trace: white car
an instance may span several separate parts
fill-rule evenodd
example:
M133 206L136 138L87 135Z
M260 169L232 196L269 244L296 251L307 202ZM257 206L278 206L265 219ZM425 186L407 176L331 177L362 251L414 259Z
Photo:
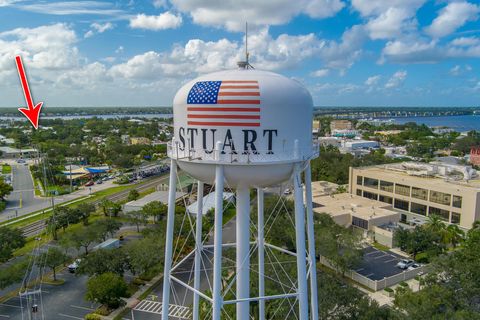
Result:
M412 270L416 269L420 267L420 264L416 263L414 263L406 270Z
M404 270L405 270L412 266L412 265L416 263L413 260L403 259L398 262L396 266L401 269Z
M68 266L68 269L70 273L75 273L75 272L78 268L81 261L81 259L76 259L73 263Z

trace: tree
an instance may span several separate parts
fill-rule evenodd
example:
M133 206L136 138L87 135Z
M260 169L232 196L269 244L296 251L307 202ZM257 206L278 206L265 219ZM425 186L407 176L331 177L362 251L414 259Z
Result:
M80 229L74 230L66 235L69 239L68 241L77 249L84 248L85 254L86 256L89 253L88 248L94 242L99 240L100 236L99 232L95 229L90 227L84 227Z
M157 253L164 251L164 246L163 242L159 239L155 237L150 236L139 240L130 242L125 245L123 249L128 257L128 259L130 270L133 274L138 275L145 273L153 267L163 262L163 257Z
M137 230L137 232L140 232L140 225L142 224L146 224L147 220L147 217L143 211L131 211L126 213L125 214L125 215L129 220L131 222L136 226Z
M0 262L4 262L8 260L12 257L14 250L22 247L25 245L26 241L21 230L19 229L14 229L7 227L0 227Z
M0 177L0 198L3 202L5 197L5 196L9 195L13 190L13 187L5 182L3 177Z
M4 267L0 268L0 289L4 289L8 287L13 284L21 282L29 265L29 260L24 258L23 260L17 261Z
M120 297L126 297L128 289L127 285L124 279L120 276L111 272L108 272L103 274L93 276L88 280L87 285L86 300L93 302L98 302L107 306L110 308L116 308L120 305L121 301Z
M130 189L127 199L129 201L133 201L139 199L140 195L138 191L136 189L132 189L131 191Z
M121 276L124 273L127 266L127 258L122 249L100 249L90 253L88 256L83 258L76 273L81 274L85 274L91 276L97 275L109 272L117 274Z
M479 306L478 301L480 294L480 249L480 229L471 229L467 234L465 240L459 248L448 254L442 255L435 259L431 265L429 274L425 276L424 280L425 284L421 290L415 293L408 289L402 289L396 293L394 304L397 308L410 319L479 319Z
M104 241L109 237L113 237L117 231L121 228L122 224L122 223L114 219L104 219L102 220L96 221L95 226L94 224L91 228L97 233L99 237L100 238Z
M154 218L154 221L158 221L166 217L168 209L168 206L159 201L153 201L151 202L146 204L142 209L145 214Z
M66 256L62 251L55 247L50 247L47 251L42 253L36 261L36 263L39 268L43 268L45 266L49 267L52 271L53 273L53 280L55 281L57 280L56 275L56 268L61 265L65 262L67 257Z
M453 247L454 248L456 248L458 244L462 242L464 240L465 234L459 227L458 225L454 225L452 224L446 227L448 228L446 229L447 233L448 241Z
M85 202L78 205L78 207L76 209L79 214L79 216L85 226L88 225L88 220L91 214L95 212L95 206L91 203L85 203Z
M360 262L362 255L362 251L360 245L361 241L360 237L351 230L337 224L333 220L328 214L321 214L317 216L315 225L316 233L316 247L318 254L323 256L344 274L348 270L353 268Z
M121 205L117 203L110 200L104 198L100 203L100 207L101 207L105 216L112 216L117 217L119 212L121 211Z

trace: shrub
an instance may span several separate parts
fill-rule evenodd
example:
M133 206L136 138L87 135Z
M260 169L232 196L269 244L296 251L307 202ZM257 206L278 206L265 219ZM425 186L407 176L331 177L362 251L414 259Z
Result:
M389 293L393 293L393 289L389 287L385 288L384 290Z
M418 255L417 253L416 259L418 263L420 263L424 264L429 263L429 257L427 253L419 253Z
M87 320L99 320L103 319L100 317L102 316L92 313L85 315L84 319Z

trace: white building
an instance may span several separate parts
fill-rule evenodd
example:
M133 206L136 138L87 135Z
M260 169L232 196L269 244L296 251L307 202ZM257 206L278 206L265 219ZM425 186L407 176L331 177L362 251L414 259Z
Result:
M203 197L203 202L202 215L206 215L208 211L215 207L215 192L213 192ZM198 204L196 200L195 202L188 206L186 211L192 215L196 216L198 207ZM233 193L228 192L224 192L223 195L223 200L229 202L227 203L234 202L235 196Z

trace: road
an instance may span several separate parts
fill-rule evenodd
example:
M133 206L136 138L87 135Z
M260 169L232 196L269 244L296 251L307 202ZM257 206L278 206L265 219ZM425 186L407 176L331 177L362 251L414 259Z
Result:
M0 221L13 217L22 215L34 211L36 207L41 208L43 205L48 207L48 199L44 199L36 198L34 194L34 186L28 165L13 163L11 164L12 172L12 180L13 192L6 198L7 202L6 210L0 215Z

